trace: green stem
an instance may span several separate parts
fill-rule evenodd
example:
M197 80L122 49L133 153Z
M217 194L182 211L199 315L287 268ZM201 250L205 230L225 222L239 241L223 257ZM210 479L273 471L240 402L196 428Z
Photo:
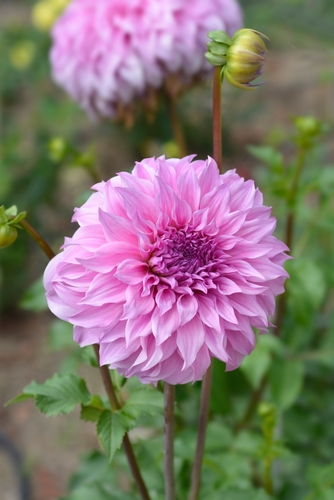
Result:
M125 433L123 440L123 448L127 457L128 462L133 476L142 499L145 500L150 500L150 498L147 489L140 472L137 461L134 454L132 446L127 433ZM107 366L100 366L99 345L94 343L94 349L99 366L100 371L102 379L109 401L112 410L119 410L121 406L117 398L112 382L109 370Z
M213 364L212 363L203 377L199 421L198 428L197 443L195 455L192 472L191 485L189 500L197 500L199 495L200 487L201 473L204 451L206 428L208 419L210 399L212 379Z
M164 385L164 469L165 491L165 500L175 500L175 490L174 467L174 413L175 391L175 386L165 382Z
M221 67L216 67L214 72L213 93L213 157L217 164L219 170L222 174L222 133L221 98L221 87L222 83L221 76Z
M272 476L271 472L272 466L272 460L269 456L265 459L264 468L264 487L266 492L272 497L273 491Z
M166 96L167 109L169 114L174 139L178 147L180 156L181 158L187 155L187 149L186 142L182 126L181 125L177 108L177 101L175 97L166 92L165 94Z

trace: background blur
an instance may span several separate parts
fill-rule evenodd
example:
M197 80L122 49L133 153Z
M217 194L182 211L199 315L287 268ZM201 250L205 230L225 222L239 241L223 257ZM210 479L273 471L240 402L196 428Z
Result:
M165 110L162 106L155 122L150 124L140 115L131 131L110 122L93 123L64 92L51 82L48 55L50 44L49 33L34 27L31 18L32 0L0 0L0 206L16 204L20 210L27 210L29 220L57 252L65 235L70 236L74 230L70 223L73 207L81 204L94 181L90 166L96 164L99 178L106 179L121 170L131 170L135 160L164 153L172 156L175 149ZM242 0L246 25L268 35L271 41L263 75L266 82L257 92L242 92L224 83L223 95L224 159L226 168L236 168L241 175L255 177L260 187L266 178L259 160L250 154L248 146L263 144L279 148L287 158L293 155L293 148L287 139L293 128L291 118L300 115L313 115L329 127L316 160L327 165L334 165L334 145L332 128L334 119L334 2L330 0ZM76 467L79 452L98 447L92 425L78 422L78 414L46 420L30 402L4 409L3 405L33 379L40 382L49 377L57 370L64 357L63 343L57 341L57 332L47 334L53 318L45 311L37 293L25 294L26 290L42 275L47 261L33 241L21 232L14 246L0 251L0 426L24 454L34 490L33 500L48 500L65 494L68 477ZM196 153L202 158L211 153L211 82L189 90L180 100L179 109L185 131L189 153ZM5 454L0 448L0 488L3 500L15 500L15 477ZM98 386L97 376L90 368L81 368L91 381ZM70 363L77 363L73 354Z

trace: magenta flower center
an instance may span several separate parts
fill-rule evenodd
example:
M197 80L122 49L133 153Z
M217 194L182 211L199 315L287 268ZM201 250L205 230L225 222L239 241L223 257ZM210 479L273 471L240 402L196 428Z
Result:
M217 288L212 282L212 278L217 277L220 273L214 272L214 268L217 268L217 258L213 238L207 236L198 231L191 231L179 230L172 228L161 237L149 261L152 273L160 277L163 282L163 278L172 276L175 280L174 284L168 281L172 288L176 287L172 285L181 285L189 287L194 290L199 289L206 292L208 288ZM189 289L187 293L192 293Z

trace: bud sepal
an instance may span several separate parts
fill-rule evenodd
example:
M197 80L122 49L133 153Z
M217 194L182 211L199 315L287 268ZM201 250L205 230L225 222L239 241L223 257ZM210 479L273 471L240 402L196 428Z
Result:
M0 207L0 249L5 248L10 246L14 243L18 236L17 229L21 229L20 221L26 217L26 212L18 213L17 209L18 208L14 205L7 209L3 206Z

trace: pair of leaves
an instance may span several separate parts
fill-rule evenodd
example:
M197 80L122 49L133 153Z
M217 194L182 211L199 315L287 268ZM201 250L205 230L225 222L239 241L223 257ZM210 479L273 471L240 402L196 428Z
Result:
M97 431L100 442L107 455L108 460L110 463L116 451L121 446L125 433L134 428L139 417L143 414L150 416L154 416L160 413L163 409L163 395L159 392L149 389L139 389L131 394L120 410L115 411L105 410L100 413L97 422Z
M33 381L24 389L22 393L8 402L7 405L23 401L27 399L35 399L35 403L41 412L49 416L53 416L70 413L79 403L82 407L81 418L86 421L97 422L97 433L102 446L110 463L117 449L121 446L125 433L134 427L139 417L143 414L153 416L161 412L163 408L163 395L158 391L146 388L137 390L131 394L120 410L112 412L99 396L90 394L83 379L73 374L67 374L61 375L57 374L42 384Z

